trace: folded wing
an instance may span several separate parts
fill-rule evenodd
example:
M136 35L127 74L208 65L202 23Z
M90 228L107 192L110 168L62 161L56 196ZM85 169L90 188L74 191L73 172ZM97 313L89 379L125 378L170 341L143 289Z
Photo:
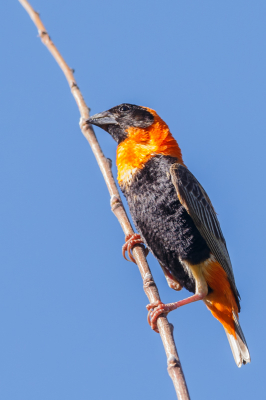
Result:
M240 311L239 299L240 297L236 286L232 267L225 240L221 230L221 228L214 209L208 196L202 186L188 169L180 164L176 163L171 166L170 171L172 181L176 189L179 200L193 220L197 228L206 242L211 251L226 273L237 302Z

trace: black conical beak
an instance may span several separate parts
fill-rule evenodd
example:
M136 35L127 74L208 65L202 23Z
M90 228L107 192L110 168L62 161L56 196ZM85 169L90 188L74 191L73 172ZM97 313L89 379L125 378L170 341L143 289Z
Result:
M109 125L118 125L118 123L115 119L113 115L108 111L107 111L100 113L96 114L89 118L86 122L100 127L104 129L104 126Z

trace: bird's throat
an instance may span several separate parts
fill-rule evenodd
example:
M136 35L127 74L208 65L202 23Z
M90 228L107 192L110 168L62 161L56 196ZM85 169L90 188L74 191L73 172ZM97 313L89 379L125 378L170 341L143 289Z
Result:
M145 166L146 162L151 158L160 154L170 156L177 158L177 162L183 164L181 151L176 141L173 137L167 125L157 114L154 110L146 109L154 115L154 123L147 128L142 128L130 127L126 129L127 135L125 140L118 145L116 163L117 161L118 175L118 183L124 185L128 185L136 173Z

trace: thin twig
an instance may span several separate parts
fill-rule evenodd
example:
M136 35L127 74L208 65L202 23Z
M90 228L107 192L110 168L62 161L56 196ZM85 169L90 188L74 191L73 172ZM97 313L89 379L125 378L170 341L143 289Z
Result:
M73 72L69 67L55 46L43 24L38 13L30 5L27 0L18 0L25 9L36 26L41 40L51 53L64 73L81 114L81 120L80 127L83 134L89 143L102 173L111 197L111 208L119 222L125 235L134 233L121 200L115 181L112 174L110 161L106 159L100 147L92 127L85 123L89 116L89 110L77 85ZM165 350L167 358L168 371L173 383L179 400L189 400L189 395L181 365L173 337L173 327L164 315L158 318L158 328ZM160 299L159 293L146 260L142 246L136 246L133 250L133 254L136 261L142 277L144 290L151 304Z

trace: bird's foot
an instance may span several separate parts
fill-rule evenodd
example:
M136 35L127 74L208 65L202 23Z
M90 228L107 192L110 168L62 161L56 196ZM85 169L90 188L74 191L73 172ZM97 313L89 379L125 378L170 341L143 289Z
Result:
M171 311L175 310L179 306L178 303L180 302L165 304L159 300L155 302L147 305L146 307L148 311L148 315L147 318L148 322L151 327L155 332L159 333L157 325L157 320L162 314L166 314L166 315Z
M170 288L176 290L176 291L180 291L182 289L182 285L178 282L177 278L172 275L169 269L165 267L160 263L160 265L163 271L166 278L168 284Z
M149 324L154 331L158 332L157 321L160 315L165 314L167 315L170 312L184 305L201 300L205 298L206 294L203 290L202 292L197 293L185 299L181 300L177 302L165 304L163 303L159 300L153 303L147 305L146 307L148 311L148 316L147 316Z
M131 261L135 263L136 263L135 259L132 254L131 251L135 245L137 245L144 244L144 243L140 235L138 234L130 234L125 237L125 243L122 247L122 252L123 256L127 261ZM149 252L149 251L146 247L145 249L145 256L147 256ZM128 252L129 260L127 258L125 253Z

